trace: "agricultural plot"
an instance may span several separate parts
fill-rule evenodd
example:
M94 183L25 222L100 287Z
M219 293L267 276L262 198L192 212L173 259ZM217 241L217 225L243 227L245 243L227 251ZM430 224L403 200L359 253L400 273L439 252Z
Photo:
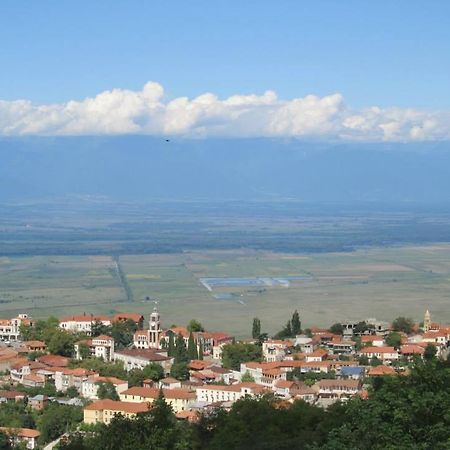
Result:
M245 250L227 251L195 251L178 254L144 255L128 255L120 257L120 266L132 295L130 304L117 273L114 259L109 257L58 257L0 258L0 316L9 316L21 311L26 311L37 317L87 311L98 313L109 313L117 311L136 311L148 314L157 302L163 318L164 325L185 324L192 318L198 318L207 328L227 331L238 336L249 335L252 317L259 316L265 331L274 332L283 325L294 309L299 309L304 327L312 324L326 326L337 320L354 320L372 317L388 320L399 315L408 315L419 321L428 307L439 320L450 320L450 244L391 248L375 248L345 253L289 254Z

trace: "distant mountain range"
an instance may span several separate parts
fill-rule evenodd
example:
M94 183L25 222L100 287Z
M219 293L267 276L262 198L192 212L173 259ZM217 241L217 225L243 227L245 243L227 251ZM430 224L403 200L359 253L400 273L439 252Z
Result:
M284 200L291 199L307 201L348 202L374 201L383 202L448 202L450 194L450 143L386 144L328 144L295 140L265 139L210 139L200 140L172 138L168 142L163 138L140 136L96 137L32 137L0 139L0 201L6 202L77 195L95 195L106 196L113 200L193 199L216 200Z

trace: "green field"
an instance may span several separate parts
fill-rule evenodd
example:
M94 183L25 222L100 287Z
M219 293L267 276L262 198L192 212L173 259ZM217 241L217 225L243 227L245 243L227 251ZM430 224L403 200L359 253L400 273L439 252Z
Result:
M145 255L126 255L120 257L120 264L133 294L131 304L122 284L113 258L106 256L45 256L0 258L0 317L9 317L19 312L26 312L37 318L83 312L108 313L119 311L135 311L148 314L154 306L153 299L158 299L164 325L185 324L192 318L198 318L210 329L222 330L241 336L248 335L253 316L260 316L265 330L274 332L284 324L294 308L300 311L304 326L316 325L325 326L337 320L373 318L389 320L399 315L408 315L420 321L426 308L430 309L436 319L450 321L450 244L435 245L388 248L376 248L345 253L297 254L285 254L245 250L188 252L179 254ZM237 288L217 288L210 292L197 280L201 277L288 277L310 275L311 281L293 281L289 287ZM216 300L213 295L232 291L236 296L230 300Z

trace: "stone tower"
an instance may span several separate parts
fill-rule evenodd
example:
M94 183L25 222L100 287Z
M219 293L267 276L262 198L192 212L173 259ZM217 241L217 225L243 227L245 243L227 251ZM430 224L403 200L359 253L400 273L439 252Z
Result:
M149 348L159 348L160 340L162 331L161 330L160 315L156 307L155 307L152 313L150 314L148 335L149 339Z
M425 313L424 319L424 323L423 327L425 332L428 332L430 328L431 324L431 315L428 309Z

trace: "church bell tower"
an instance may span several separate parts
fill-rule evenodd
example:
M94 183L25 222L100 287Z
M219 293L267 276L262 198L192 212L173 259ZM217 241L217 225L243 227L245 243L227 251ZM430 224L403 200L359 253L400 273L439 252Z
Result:
M150 315L149 324L149 348L159 348L159 346L161 335L161 330L160 315L156 307L155 307L153 311Z

